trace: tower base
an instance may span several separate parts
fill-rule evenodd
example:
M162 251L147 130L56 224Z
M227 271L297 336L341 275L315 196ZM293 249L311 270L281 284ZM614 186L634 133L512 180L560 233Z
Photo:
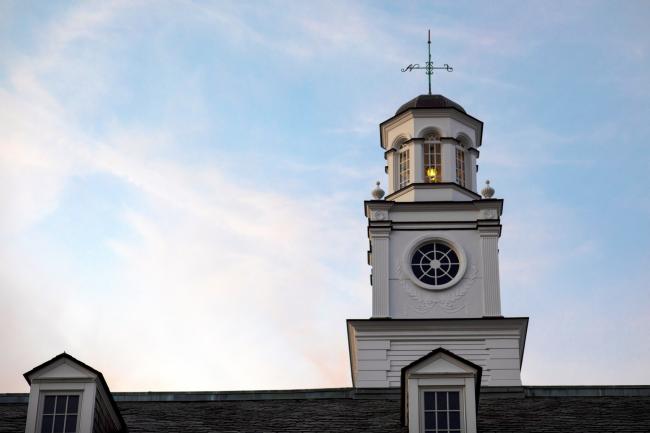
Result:
M450 319L351 319L347 321L349 348L353 386L357 388L390 387L399 387L401 369L416 360L441 347L482 367L483 371L481 386L521 386L520 370L523 357L527 328L529 319L524 317L511 318L496 317L492 318Z

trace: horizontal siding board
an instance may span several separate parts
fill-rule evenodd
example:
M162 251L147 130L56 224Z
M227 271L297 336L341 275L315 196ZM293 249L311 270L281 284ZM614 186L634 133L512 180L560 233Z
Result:
M495 359L491 358L489 362L489 366L490 370L501 370L505 369L514 370L519 370L519 359L507 359L503 358L499 359Z
M360 388L386 387L390 386L389 385L389 381L387 380L363 380L359 379L357 383L357 387Z
M420 358L418 355L413 357L403 358L399 358L389 357L392 366L404 367L405 366ZM479 357L477 356L465 356L459 355L462 357L474 363L480 364L487 364L488 358L484 356Z
M388 352L394 356L416 356L420 357L431 352L436 348L428 350L392 350ZM457 350L452 349L444 348L458 355L463 353L468 354L477 353L475 354L487 353L485 350L481 351L476 351L472 352L461 349L455 349Z
M491 339L487 341L487 345L490 349L495 348L514 348L519 349L519 342L517 338L504 339L500 338L501 339Z
M393 356L389 356L388 359L395 365L399 365L403 366L413 362L421 358L424 354L420 356L398 356L400 357ZM461 357L475 363L479 363L479 364L488 362L489 357L485 356L470 356L461 354L457 354Z
M454 352L466 351L470 352L474 351L478 353L486 352L487 348L485 345L458 345L454 344L442 345L432 344L430 345L420 345L398 346L393 346L389 349L392 351L399 352L424 352L428 353L436 349L441 347L447 350Z
M409 330L406 336L404 330L382 330L379 337L376 331L356 331L357 339L389 339L393 341L398 341L431 340L432 338L439 340L451 339L456 341L463 340L495 339L512 337L518 339L519 335L517 331L509 330L498 331L494 330L472 329L454 331L437 329L431 329L427 330Z
M359 350L358 355L358 360L387 360L387 350Z
M386 380L387 378L387 372L385 371L359 371L358 374L358 378L361 380Z
M514 358L519 359L519 350L516 348L492 348L489 349L490 357L493 359Z
M519 380L498 380L492 379L486 384L483 380L481 384L485 384L487 386L495 386L493 387L502 386L521 386L521 381Z
M390 349L390 342L387 340L359 340L357 343L357 347L360 349Z
M386 371L390 369L391 363L389 360L362 360L358 362L358 370L381 370Z
M447 340L424 340L422 341L392 341L390 344L392 348L415 347L420 348L424 347L439 346L449 346L472 347L485 347L486 345L485 340L471 341Z
M490 369L490 373L493 379L498 380L507 380L520 379L520 374L518 370L506 369Z

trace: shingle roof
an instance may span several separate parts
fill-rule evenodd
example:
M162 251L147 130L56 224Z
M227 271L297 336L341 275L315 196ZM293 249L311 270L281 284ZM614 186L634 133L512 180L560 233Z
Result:
M115 393L115 398L131 433L140 432L162 433L181 432L208 433L343 432L406 433L406 428L400 427L400 408L399 389L384 389L371 391L345 389L252 393ZM537 432L542 433L565 432L619 432L626 433L650 431L650 387L613 388L609 387L525 387L505 390L482 390L478 416L478 428L481 433ZM27 395L0 395L0 433L24 433Z

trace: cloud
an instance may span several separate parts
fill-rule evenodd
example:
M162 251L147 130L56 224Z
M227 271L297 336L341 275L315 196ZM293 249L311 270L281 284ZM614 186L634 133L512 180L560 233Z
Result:
M50 73L73 59L70 47L81 41L103 45L102 25L117 19L115 8L80 7L71 11L42 37L48 42L35 57L22 59L10 70L10 79L0 91L2 197L10 212L3 213L2 237L14 241L2 250L3 263L13 263L0 276L3 289L2 315L7 321L0 339L12 349L12 355L0 361L4 375L0 384L4 391L25 389L19 373L65 349L104 371L114 389L213 389L302 386L339 386L348 383L344 320L348 311L360 311L368 279L361 251L366 247L359 217L333 193L313 194L308 200L258 185L245 186L211 159L193 163L174 157L174 152L160 152L160 148L180 148L174 126L134 127L117 123L101 134L84 126L63 97L52 89ZM117 234L105 234L93 248L112 258L105 263L92 263L102 275L111 275L108 282L95 281L90 288L78 272L77 252L38 231L38 227L55 213L66 212L63 201L67 191L97 175L107 176L136 198L128 203L113 203L123 229ZM78 82L73 97L85 100L97 90ZM94 67L75 71L92 82ZM352 267L349 257L359 257Z

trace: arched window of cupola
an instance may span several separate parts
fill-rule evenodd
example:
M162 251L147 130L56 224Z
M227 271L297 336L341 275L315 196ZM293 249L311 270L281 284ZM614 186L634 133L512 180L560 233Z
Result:
M432 132L424 135L424 178L427 183L437 183L442 181L442 159L440 135L438 132Z
M470 146L468 139L464 136L460 136L455 152L456 156L456 183L463 187L467 187L467 151Z
M398 153L398 190L406 186L410 183L410 148L403 142L397 145Z
M456 182L461 186L465 187L465 150L460 146L456 146Z

